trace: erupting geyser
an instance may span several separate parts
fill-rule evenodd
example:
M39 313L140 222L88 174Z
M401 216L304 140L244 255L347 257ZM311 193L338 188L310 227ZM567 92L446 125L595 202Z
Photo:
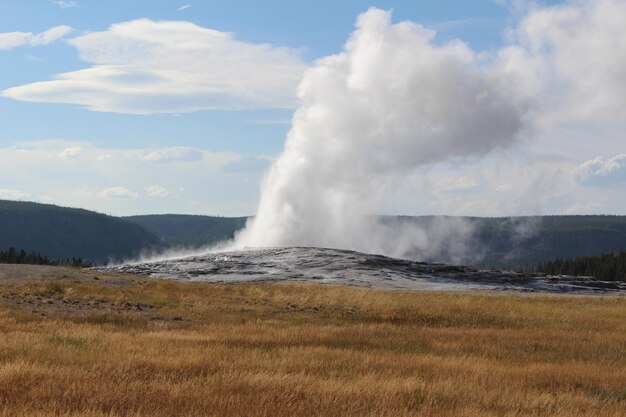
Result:
M626 3L622 0L592 0L542 8L533 6L512 32L507 46L495 51L477 53L458 39L445 44L435 42L435 33L411 22L391 23L391 13L372 8L358 17L356 28L341 53L318 60L305 74L299 86L300 108L295 112L284 150L265 177L257 214L222 252L119 266L115 270L160 275L175 278L230 282L245 280L305 280L393 288L482 289L598 293L626 291L621 283L599 282L587 277L560 277L481 270L395 259L377 255L453 263L465 263L476 250L471 244L472 225L459 219L436 219L423 223L378 216L394 189L421 166L483 154L515 144L522 137L547 132L561 124L577 122L599 127L608 120L623 126L626 114L626 47L624 25Z
M390 23L391 13L372 8L358 17L355 30L342 53L320 59L306 73L299 87L300 107L295 113L284 151L274 164L265 179L257 215L236 238L234 248L278 246L316 246L342 248L400 256L432 245L421 230L399 230L391 224L381 222L375 217L386 192L418 166L451 158L484 153L515 141L521 129L527 101L519 93L517 78L494 60L482 59L460 40L441 45L434 44L434 33L413 22Z

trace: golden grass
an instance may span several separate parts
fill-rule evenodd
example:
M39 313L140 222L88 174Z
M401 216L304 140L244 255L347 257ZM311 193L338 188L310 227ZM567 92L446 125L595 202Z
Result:
M293 284L258 284L212 285L109 276L89 271L82 280L58 279L0 285L0 416L367 416L625 416L626 404L626 299L618 297L543 296L535 295L392 292L339 287Z

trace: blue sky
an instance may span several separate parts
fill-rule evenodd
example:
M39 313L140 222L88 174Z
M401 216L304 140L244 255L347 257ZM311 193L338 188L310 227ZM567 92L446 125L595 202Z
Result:
M67 2L80 6L62 8L52 1L7 1L3 6L7 11L0 16L0 27L3 33L16 31L38 33L58 25L68 25L75 29L74 34L106 30L111 24L145 18L156 20L184 20L204 27L232 33L240 40L255 43L267 43L296 49L305 62L339 52L353 28L356 16L372 6L393 10L395 20L412 20L437 29L441 43L459 37L477 49L498 48L502 42L502 31L513 19L507 9L488 0L459 1L455 0L437 1L371 2L361 1L339 2L326 1L312 2L207 1L195 3L171 1L87 1ZM75 106L52 104L24 104L2 99L0 109L5 118L0 138L2 145L17 140L38 140L46 138L62 138L70 140L88 140L94 143L127 147L180 146L180 136L185 136L185 145L207 147L215 151L231 151L249 153L279 153L289 125L285 123L257 123L265 121L289 121L291 110L261 109L235 112L227 111L208 111L177 116L153 114L148 117L129 117L125 114L88 112ZM21 84L49 79L53 74L85 68L86 64L79 59L74 48L60 41L43 47L21 47L0 53L0 88L4 89Z
M115 214L159 213L170 212L233 215L254 214L264 170L281 151L297 103L296 88L303 71L317 59L340 52L354 28L356 17L370 7L392 10L394 22L411 20L437 32L434 45L442 45L459 38L477 53L495 54L509 42L505 35L529 14L528 2L491 0L302 2L284 1L90 1L6 0L0 7L0 110L2 125L0 131L1 197L23 199L83 207ZM617 213L621 202L603 196L615 191L614 187L589 187L599 181L580 180L568 195L524 205L470 206L459 210L456 201L488 201L495 198L498 184L490 184L495 167L502 163L502 158L489 156L479 162L439 164L415 170L413 182L419 184L416 201L399 198L384 210L401 214L449 214L496 215L595 211ZM608 138L594 154L586 144L574 154L563 150L562 141L574 122L539 132L528 147L514 150L522 171L527 157L535 164L546 159L560 160L559 169L570 183L580 177L583 164L598 158L603 165L625 152L616 129L601 133ZM211 52L201 46L198 60L177 49L177 42L192 42L222 42L216 60L232 60L233 69L211 61ZM172 36L158 52L152 48L150 36ZM600 128L597 123L577 123L582 127L573 133L586 143L582 132ZM246 76L238 75L238 68L259 65ZM116 73L101 74L103 66L116 66ZM548 8L563 2L543 2L537 8ZM427 190L425 184L439 184L439 191ZM20 32L20 42L4 36ZM212 74L207 81L201 76L204 68ZM206 83L205 90L194 91L195 85ZM69 73L69 81L60 84L58 79ZM620 118L609 122L621 127ZM548 145L536 143L553 138Z

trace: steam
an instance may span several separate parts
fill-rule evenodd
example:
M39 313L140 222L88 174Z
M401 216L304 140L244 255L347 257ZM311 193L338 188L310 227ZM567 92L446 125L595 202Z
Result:
M233 248L273 246L319 246L351 249L394 256L453 262L467 261L475 225L470 222L446 219L419 224L401 219L377 217L388 195L419 167L440 162L479 156L515 144L522 138L557 126L579 121L599 126L611 117L620 119L626 112L623 77L626 72L626 32L623 22L626 17L626 3L620 0L589 0L545 8L531 8L518 27L508 33L510 44L498 51L477 54L459 39L442 45L435 42L435 33L411 21L392 24L390 13L373 8L358 17L356 28L341 53L318 60L305 74L298 91L301 105L294 115L282 155L276 160L264 180L257 214L236 237Z
M416 226L407 227L372 216L381 206L385 192L419 166L456 157L481 154L512 143L519 137L526 106L525 100L515 91L516 79L493 63L484 61L460 40L440 46L434 43L434 33L413 22L391 23L391 13L372 8L358 17L356 28L342 53L320 59L305 75L299 87L300 108L296 111L283 153L273 165L264 181L257 215L236 238L235 246L316 246L346 248L398 256L432 247L427 231ZM449 227L460 239L468 234L468 225L453 224Z

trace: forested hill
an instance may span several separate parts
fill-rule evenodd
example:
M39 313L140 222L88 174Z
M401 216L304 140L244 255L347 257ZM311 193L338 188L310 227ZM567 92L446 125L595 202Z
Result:
M0 248L14 247L43 254L51 259L64 259L78 257L93 263L103 263L110 259L118 260L127 259L140 255L143 251L155 251L163 248L165 244L156 236L138 225L119 218L81 209L69 208L37 203L0 200Z
M88 262L100 263L110 259L130 259L143 252L150 252L168 247L185 248L201 247L232 238L236 231L244 227L248 218L166 214L162 215L144 215L119 218L84 210L28 202L0 201L0 249L15 248L38 252L52 259L81 258ZM411 259L439 262L451 262L487 268L533 268L542 263L559 258L573 258L579 256L594 256L614 251L626 250L626 216L552 216L485 218L474 217L448 218L440 216L383 216L382 221L395 223L399 231L411 229L411 223L440 236L460 225L472 233L457 235L466 251L453 261L443 253L426 259L418 252L409 255ZM441 246L444 250L457 244L452 232Z
M626 216L607 216L597 215L571 216L548 216L497 218L490 219L472 218L476 226L475 239L483 245L485 251L482 266L491 267L527 267L558 258L570 258L582 256L595 256L604 253L626 249Z
M588 215L561 215L557 216L529 216L490 218L482 217L456 217L448 218L440 216L384 216L383 221L396 223L396 227L401 229L415 223L425 230L450 232L456 226L472 231L463 239L465 248L459 256L456 263L498 269L534 267L541 263L560 258L573 258L579 256L593 256L626 249L626 216ZM423 260L436 261L449 261L443 257L442 259L431 258ZM419 259L420 253L415 253L413 257Z
M165 215L144 215L124 217L122 218L145 228L160 238L170 246L179 247L199 247L216 243L222 241L232 239L236 231L244 227L248 217L223 217L213 216L191 215L163 214Z

